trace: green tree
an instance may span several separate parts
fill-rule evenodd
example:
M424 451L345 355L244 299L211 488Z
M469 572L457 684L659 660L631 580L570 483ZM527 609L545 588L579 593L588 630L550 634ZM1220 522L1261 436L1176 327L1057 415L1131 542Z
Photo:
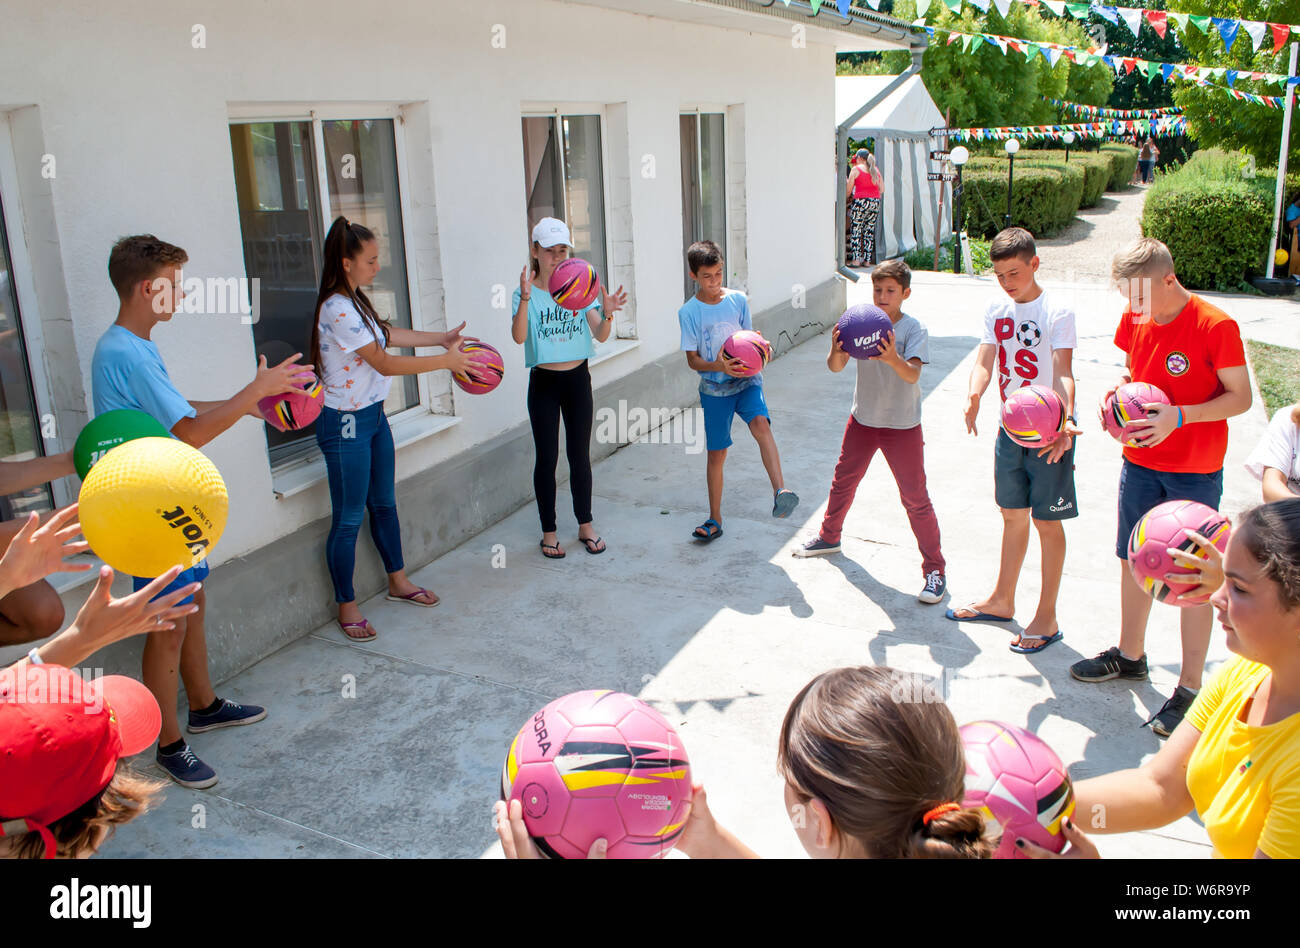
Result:
M1174 101L1185 109L1191 134L1202 147L1216 145L1230 149L1242 149L1253 155L1260 165L1274 166L1277 160L1283 115L1282 110L1239 100L1222 91L1174 80ZM1189 25L1183 32L1182 42L1195 62L1206 66L1285 74L1289 63L1289 47L1276 53L1270 30L1257 53L1254 49L1252 38L1241 28L1230 50L1226 50L1218 30L1210 24L1208 35ZM1179 0L1175 8L1189 14L1265 21L1279 23L1300 23L1300 0L1265 2L1258 0ZM1271 96L1285 94L1278 86L1238 78L1233 85L1236 90ZM1296 168L1300 153L1293 134L1288 151L1288 165ZM1226 79L1218 79L1216 85L1228 86Z

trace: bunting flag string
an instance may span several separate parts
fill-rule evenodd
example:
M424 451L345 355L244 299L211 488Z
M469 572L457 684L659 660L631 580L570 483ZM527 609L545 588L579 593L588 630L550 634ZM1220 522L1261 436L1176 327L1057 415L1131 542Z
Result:
M953 129L948 134L949 140L970 141L1001 140L1012 137L1022 140L1045 139L1061 141L1066 132L1072 132L1079 138L1101 138L1106 136L1151 135L1167 136L1185 134L1187 121L1182 115L1150 119L1108 120L1095 122L1058 125L1040 125Z
M1136 39L1144 20L1163 40L1171 24L1186 35L1196 32L1219 37L1226 50L1230 50L1240 34L1248 35L1253 51L1258 52L1267 38L1271 38L1274 52L1280 52L1293 34L1300 40L1300 25L1224 17L1193 15L1179 12L1126 7L1094 2L1068 2L1064 0L1015 0L1020 4L1030 7L1045 7L1058 17L1069 16L1083 21L1095 14L1113 25L1124 25ZM960 14L963 0L944 0L944 5L955 14ZM983 13L987 13L989 0L967 0ZM1010 0L1000 0L995 4L1005 20ZM923 17L931 5L927 0L924 4L918 3L918 15Z
M973 52L984 44L997 47L1005 55L1010 49L1023 54L1028 61L1040 54L1053 66L1062 55L1077 65L1091 67L1102 63L1119 74L1132 73L1136 68L1152 82L1157 78L1187 80L1206 87L1220 89L1238 99L1272 107L1282 107L1282 96L1264 96L1231 88L1238 79L1275 83L1285 88L1300 83L1300 76L1233 69L1225 67L1208 67L1197 64L1174 64L1129 57L1107 55L1073 46L981 33L970 34L938 27L924 26L924 30L932 37L937 33L948 33L948 44L961 40L963 52ZM1211 80L1226 80L1228 87L1217 86Z
M1081 115L1123 119L1142 118L1165 115L1182 114L1183 108L1176 106L1159 107L1150 109L1118 109L1048 98L1048 102L1053 105Z

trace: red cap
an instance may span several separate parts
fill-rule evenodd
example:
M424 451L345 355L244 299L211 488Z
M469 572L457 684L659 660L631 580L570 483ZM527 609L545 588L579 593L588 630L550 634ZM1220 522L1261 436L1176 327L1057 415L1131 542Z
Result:
M107 676L89 682L70 669L56 665L25 664L0 671L0 836L36 831L46 840L46 858L54 858L55 843L47 825L77 810L104 790L112 779L119 759L130 757L148 748L160 733L161 714L157 701L142 683L124 676Z

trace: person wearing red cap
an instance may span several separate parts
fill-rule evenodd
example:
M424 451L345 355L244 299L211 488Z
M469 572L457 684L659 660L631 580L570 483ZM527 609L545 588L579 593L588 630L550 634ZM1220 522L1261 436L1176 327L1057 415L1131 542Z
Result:
M146 749L158 738L162 713L155 698L143 684L124 676L108 676L90 682L63 666L25 662L0 671L0 787L0 856L15 858L85 858L98 849L117 826L138 817L152 805L163 784L136 774L119 762Z

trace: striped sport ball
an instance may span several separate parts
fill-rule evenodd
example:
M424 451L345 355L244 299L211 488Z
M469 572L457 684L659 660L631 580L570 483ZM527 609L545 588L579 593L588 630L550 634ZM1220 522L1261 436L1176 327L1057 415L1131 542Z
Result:
M690 764L679 737L663 716L636 697L608 690L587 690L561 697L547 704L524 724L511 745L503 767L501 799L521 801L524 823L540 851L553 858L585 858L596 838L607 840L607 858L657 858L666 855L681 837L692 792Z
M313 372L305 372L296 376L301 391L265 397L258 402L258 410L268 424L280 431L300 430L312 424L319 416L324 405L325 388Z
M1066 417L1065 405L1060 396L1050 387L1033 385L1022 387L1013 391L1007 395L1001 409L1001 424L1013 442L1027 448L1039 448L1048 446L1055 442L1063 429Z
M117 571L141 577L156 577L176 564L189 569L210 554L224 531L228 510L228 491L217 469L207 457L189 445L172 438L147 437L130 441L111 449L90 471L81 487L79 499L81 528L94 553Z
M79 477L84 480L93 465L115 447L128 441L144 437L170 437L168 431L154 418L145 412L131 409L119 409L100 414L90 421L79 434L74 445L74 466Z
M1060 853L1067 843L1061 832L1061 820L1074 812L1075 800L1068 772L1053 749L1031 732L1013 725L991 721L975 721L959 728L965 751L966 767L964 806L981 809L989 834L1000 834L1001 840L993 858L1026 858L1015 845L1016 837L1025 838L1054 853Z
M871 304L859 304L846 309L837 322L838 334L841 347L851 356L858 359L869 359L879 354L881 344L893 328L892 320L883 310Z
M1128 542L1127 559L1134 578L1143 589L1156 600L1182 607L1198 605L1209 600L1209 593L1191 600L1175 601L1178 596L1194 588L1194 584L1172 583L1165 581L1165 575L1191 572L1187 568L1178 566L1166 550L1172 547L1201 558L1206 558L1195 541L1185 535L1185 530L1195 531L1210 540L1221 553L1225 551L1231 527L1228 519L1208 506L1192 501L1176 500L1162 503L1148 511L1134 526Z
M462 390L472 394L481 394L493 391L501 382L504 372L504 364L502 354L489 344L480 342L467 342L462 344L461 349L470 354L477 374L482 381L476 381L466 374L453 371L453 379Z
M597 300L601 287L600 281L593 266L588 261L574 257L562 261L553 272L548 283L548 291L557 304L572 311L582 310Z
M743 377L750 377L759 374L771 359L771 346L758 332L751 330L741 330L732 334L722 346L721 355L727 359L738 359L744 364Z
M1171 404L1170 400L1164 392L1154 385L1144 382L1131 382L1120 386L1108 397L1103 413L1103 418L1107 432L1114 438L1127 446L1140 447L1133 436L1125 436L1124 427L1132 421L1143 420L1149 417L1144 405L1154 403Z

